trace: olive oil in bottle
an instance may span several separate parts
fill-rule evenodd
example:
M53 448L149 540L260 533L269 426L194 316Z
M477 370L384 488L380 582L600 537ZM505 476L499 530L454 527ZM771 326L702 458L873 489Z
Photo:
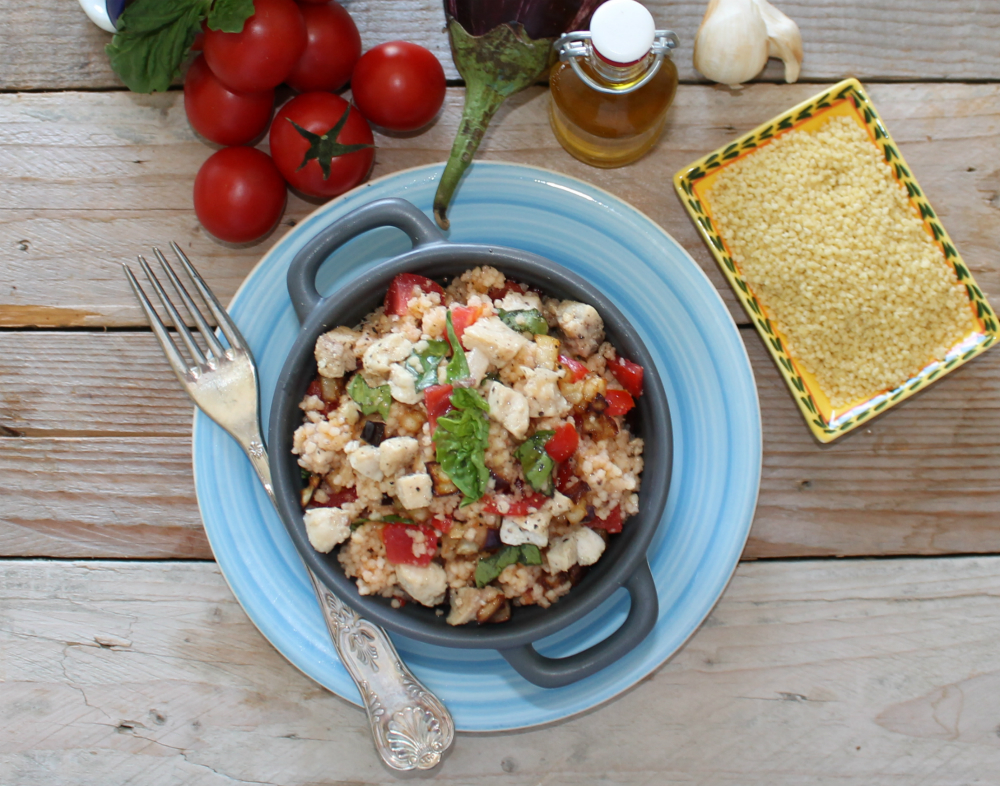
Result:
M633 162L651 149L663 130L667 112L677 88L677 71L668 53L678 42L672 31L656 30L650 11L634 0L609 0L595 11L589 32L573 32L562 37L555 43L560 59L550 74L550 121L556 138L570 154L590 165L600 167L617 167Z

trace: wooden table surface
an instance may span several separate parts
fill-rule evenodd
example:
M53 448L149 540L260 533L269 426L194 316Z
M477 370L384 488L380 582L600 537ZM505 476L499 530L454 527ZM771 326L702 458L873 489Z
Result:
M566 155L549 132L544 87L529 89L502 109L481 147L481 158L539 165L594 182L646 212L686 247L719 289L741 330L759 386L765 443L759 504L742 564L711 619L673 659L624 696L583 715L545 728L509 734L461 735L442 766L420 777L454 783L559 784L996 784L1000 773L1000 351L990 352L831 446L820 446L809 434L770 360L675 197L669 178L679 167L847 75L860 76L983 290L1000 307L1000 4L994 0L786 0L778 5L801 25L806 50L801 84L784 85L773 61L758 83L737 91L703 83L690 66L692 38L703 11L702 1L648 2L658 21L679 33L681 86L663 140L641 164L614 170L592 170ZM198 514L190 467L191 410L146 326L118 266L154 243L181 242L225 302L284 227L260 245L234 250L208 240L192 213L191 190L196 169L211 152L188 128L180 90L142 97L125 91L106 65L106 40L71 0L0 0L0 573L0 785L18 784L375 784L404 780L378 763L360 710L320 688L289 665L248 621L214 563ZM346 0L368 47L397 37L421 42L437 53L452 80L443 112L429 132L410 138L377 137L376 176L446 158L463 100L436 0ZM291 226L312 208L292 197L283 223Z

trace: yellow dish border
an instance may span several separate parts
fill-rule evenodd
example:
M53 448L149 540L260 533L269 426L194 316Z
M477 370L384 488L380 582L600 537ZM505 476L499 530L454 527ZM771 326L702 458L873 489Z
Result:
M828 443L868 421L975 357L996 343L1000 327L996 316L928 201L859 81L849 78L829 87L735 140L679 170L673 177L675 190L775 362L813 435L822 443ZM852 404L838 412L833 410L815 380L786 349L786 342L747 283L712 220L711 214L698 192L698 182L783 134L828 113L846 102L850 105L857 120L868 130L869 136L893 171L895 178L907 191L910 203L966 290L978 327L950 350L942 361L932 361L898 386Z

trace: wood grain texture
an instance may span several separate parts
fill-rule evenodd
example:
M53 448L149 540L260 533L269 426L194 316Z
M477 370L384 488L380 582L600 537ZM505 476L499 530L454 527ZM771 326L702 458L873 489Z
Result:
M460 734L441 767L419 779L447 783L646 786L696 783L705 786L800 786L804 784L965 786L990 783L1000 768L995 697L1000 686L995 654L1000 644L1000 558L743 564L708 622L677 656L628 693L586 714L536 731L482 735ZM50 786L54 782L101 786L141 782L146 786L220 786L224 784L395 784L402 780L377 763L361 711L318 687L282 659L247 620L213 564L14 562L0 571L0 781L11 786Z
M0 488L4 489L4 504L0 509L0 555L22 556L167 558L171 557L211 558L194 497L190 460L191 409L150 333L0 333L0 433L25 435L0 437ZM758 510L743 559L800 556L978 553L1000 552L1000 476L995 472L1000 451L1000 351L989 352L857 431L826 447L812 439L757 334L743 328L760 395L764 441L764 462ZM72 373L51 374L52 368L72 368Z
M179 92L147 97L123 93L0 94L0 327L41 326L125 326L146 324L120 270L120 263L172 238L183 245L225 303L262 254L293 224L314 207L293 196L280 229L258 245L234 249L206 238L193 213L190 195L195 174L212 150L196 139L186 122ZM547 91L537 87L515 97L499 111L481 147L481 158L541 166L589 181L641 209L680 242L707 272L740 323L747 321L672 190L671 178L678 169L816 92L816 85L756 85L738 92L694 85L680 90L663 139L650 155L633 166L609 170L592 169L569 156L555 141L546 119ZM987 294L1000 295L1000 259L996 244L1000 226L1000 85L871 85L872 98L970 268ZM430 131L409 139L379 136L374 177L446 159L461 110L462 90L449 89L444 112Z
M995 44L1000 32L1000 9L993 3L976 0L953 0L943 5L924 0L897 0L891 4L849 0L810 2L806 0L787 0L778 6L800 25L805 55L801 78L808 81L831 81L850 75L868 79L947 80L1000 79L1000 52ZM3 0L0 11L8 22L0 28L0 50L6 53L0 64L0 89L11 90L71 89L122 87L111 69L103 50L111 36L91 25L75 4L66 0ZM440 60L449 79L459 78L451 58L441 0L343 0L359 27L365 50L388 40L410 40L428 47ZM694 36L707 4L701 0L646 0L659 27L675 29L682 42L674 57L683 80L702 80L691 64ZM759 79L783 82L783 66L772 60Z

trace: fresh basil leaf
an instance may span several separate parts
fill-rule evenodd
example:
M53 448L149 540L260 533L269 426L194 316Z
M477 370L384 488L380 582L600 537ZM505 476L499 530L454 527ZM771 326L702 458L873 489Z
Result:
M547 496L552 496L554 492L554 484L552 473L555 463L545 450L545 443L554 435L554 431L546 430L537 432L514 451L515 458L519 459L526 479L534 490Z
M167 90L175 77L199 30L201 22L209 12L211 0L137 0L127 6L118 21L118 30L105 50L109 57L111 67L132 91L142 93Z
M304 482L308 482L313 474L309 470L300 467L300 474L301 478Z
M453 324L452 314L449 310L446 317L446 323L448 340L453 350L453 355L446 368L446 382L449 384L457 380L468 378L470 373L464 350L456 335Z
M498 577L507 566L518 563L529 565L540 565L542 561L540 552L537 546L532 544L524 544L519 546L506 546L495 554L482 558L478 561L475 573L475 579L477 587L482 588Z
M209 29L232 33L239 33L243 31L245 21L254 14L254 0L214 0L207 16L207 24Z
M361 518L357 519L350 525L352 531L366 523L398 523L410 525L415 524L412 519L403 518L393 514L389 514L381 519L375 519Z
M507 311L500 309L498 315L502 322L514 330L525 333L547 335L549 326L538 309Z
M407 363L405 367L415 373L417 377L415 388L418 392L438 383L438 367L440 363L450 352L450 345L444 340L428 340L426 349L420 353L416 353L411 357L417 361L414 365ZM419 370L415 369L415 364Z
M520 546L521 552L521 559L518 561L525 565L542 565L542 557L538 546L533 544L523 544Z
M359 406L365 415L369 415L375 412L379 412L385 420L388 420L392 400L390 386L386 384L373 388L368 385L361 374L355 374L348 385L347 391L350 396Z
M490 475L485 463L485 452L489 443L489 422L485 413L489 413L489 405L477 391L469 388L458 388L451 395L451 404L455 408L437 419L437 426L433 437L436 447L436 460L450 480L463 494L462 507L475 502L485 494Z

